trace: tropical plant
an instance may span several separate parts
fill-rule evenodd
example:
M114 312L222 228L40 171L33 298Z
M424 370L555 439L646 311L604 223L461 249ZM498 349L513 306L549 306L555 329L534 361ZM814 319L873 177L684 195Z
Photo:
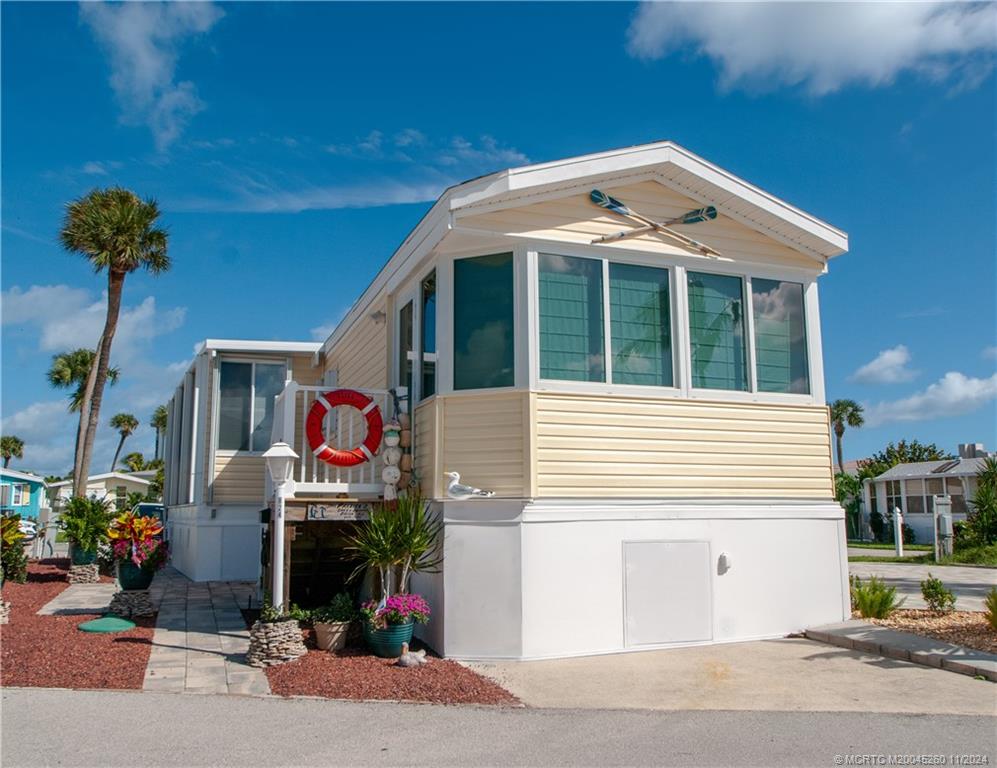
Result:
M50 386L63 389L74 388L69 397L70 401L69 410L72 414L80 411L88 377L92 367L96 354L93 350L85 348L79 348L72 351L54 355L47 376ZM116 367L110 367L107 373L107 380L114 385L119 380L120 370Z
M997 459L988 456L976 473L977 489L969 503L970 511L966 520L965 529L970 546L986 546L997 542Z
M863 618L886 618L904 604L905 598L897 600L896 587L887 585L875 576L871 577L868 582L863 582L858 576L853 576L851 582L851 593L853 609Z
M2 540L2 552L0 552L0 568L4 579L18 583L24 583L27 578L27 556L24 551L23 542L25 535L20 529L20 515L5 515L0 520L0 540Z
M119 432L120 438L112 462L110 470L111 472L115 471L120 453L125 441L139 427L139 421L134 415L126 413L118 413L111 417L109 424L111 427Z
M59 519L59 526L70 542L84 552L96 552L98 547L108 539L107 530L112 517L111 499L98 499L94 497L74 496L67 501Z
M358 612L351 597L348 593L342 592L336 595L328 605L316 609L311 612L311 618L313 622L328 623L343 623L352 621L357 617Z
M167 543L158 537L164 529L156 517L137 515L131 512L125 512L114 518L107 531L108 538L112 541L112 551L114 559L119 562L130 562L146 570L157 570L166 564L168 552Z
M847 427L858 428L864 425L863 407L855 401L850 399L838 399L830 404L830 420L836 439L836 453L839 472L844 470L842 440Z
M430 516L428 506L416 491L400 495L396 501L382 503L373 509L367 522L358 526L346 539L345 549L361 561L349 578L354 578L368 568L376 569L379 576L379 587L382 600L395 592L406 593L412 572L437 572L442 559L439 549L442 522Z
M397 594L386 598L382 604L372 600L365 603L361 606L361 614L374 629L383 629L388 625L406 624L410 621L421 623L427 623L430 616L430 609L428 604L422 596L415 594Z
M845 510L849 530L848 534L849 538L859 538L860 534L861 503L862 483L855 475L839 471L834 477L835 489L835 498Z
M84 256L97 272L108 271L107 310L104 326L97 349L97 358L89 373L80 403L80 426L76 448L73 478L74 493L79 493L88 478L94 441L98 427L101 403L110 365L111 348L119 317L124 283L127 275L142 266L155 275L169 269L170 261L167 252L168 237L166 231L156 226L159 210L155 201L141 199L131 191L118 187L96 189L69 204L59 238L67 250Z
M168 419L168 410L166 405L160 405L155 410L150 420L150 425L155 431L155 449L154 456L157 460L160 456L160 449L161 437L166 430Z
M991 587L985 598L985 614L988 624L995 630L997 630L997 587Z
M125 504L125 509L132 510L139 504L146 501L146 494L138 491L127 492Z
M18 437L13 435L5 435L0 438L0 454L3 458L3 467L8 468L11 458L23 459L24 442Z
M953 592L945 587L941 580L932 576L929 571L927 579L920 582L922 597L929 610L936 612L946 612L954 610L956 598Z
M149 468L142 453L138 452L133 452L126 455L122 458L121 463L129 472L139 472Z

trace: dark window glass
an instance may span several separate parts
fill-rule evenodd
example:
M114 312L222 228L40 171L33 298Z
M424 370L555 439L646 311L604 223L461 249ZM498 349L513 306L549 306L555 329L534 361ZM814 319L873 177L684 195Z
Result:
M454 389L457 390L514 386L514 333L513 258L512 253L460 259L454 261Z

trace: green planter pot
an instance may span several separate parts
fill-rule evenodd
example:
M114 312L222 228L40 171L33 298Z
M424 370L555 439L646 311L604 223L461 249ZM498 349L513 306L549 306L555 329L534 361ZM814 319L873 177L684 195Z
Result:
M403 624L389 625L382 629L375 629L365 620L363 628L364 639L367 645L374 654L383 658L398 658L402 652L402 644L411 642L414 625L412 621Z
M70 559L72 565L88 565L97 561L97 551L87 551L82 549L75 544L70 543Z
M143 590L148 589L153 579L154 575L153 571L146 570L135 565L130 561L118 563L118 581L122 590Z

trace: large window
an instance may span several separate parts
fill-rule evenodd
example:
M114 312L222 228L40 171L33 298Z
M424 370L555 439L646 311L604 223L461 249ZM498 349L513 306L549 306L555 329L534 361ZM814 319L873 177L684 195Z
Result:
M514 314L513 257L511 253L460 259L454 261L454 390L514 386Z
M803 286L797 283L758 278L753 278L751 284L758 391L804 394L810 393L804 311Z
M688 296L692 386L698 388L748 391L749 387L747 374L743 285L741 278L735 276L688 272Z
M270 446L275 398L285 386L285 368L284 364L223 361L220 364L219 402L219 428L218 449L223 450L263 452Z
M422 281L420 290L422 311L421 316L421 350L422 360L420 397L424 399L434 395L436 391L436 279L435 270Z
M634 265L610 263L609 269L610 308L612 347L612 379L614 383L673 387L673 373L668 270Z
M598 260L540 254L539 263L540 378L597 382L605 382L604 332L602 262Z

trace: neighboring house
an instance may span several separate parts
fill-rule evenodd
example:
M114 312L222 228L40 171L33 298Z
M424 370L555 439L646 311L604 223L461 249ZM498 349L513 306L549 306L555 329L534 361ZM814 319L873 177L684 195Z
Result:
M896 465L878 476L864 481L863 488L866 517L874 511L891 516L894 509L900 508L905 523L913 529L918 543L933 543L935 539L934 496L944 496L950 498L953 521L965 520L969 510L969 503L975 495L977 487L977 473L991 454L984 450L982 444L959 444L959 458Z
M16 514L24 518L38 519L41 511L48 506L47 501L46 485L43 478L32 474L13 470L6 468L0 468L0 513L5 515Z
M113 507L116 511L125 511L128 494L136 492L147 493L151 482L143 477L121 472L113 472L89 476L86 487L86 496L111 500ZM58 510L72 495L72 480L63 480L49 485L54 507Z
M171 401L166 497L176 550L177 529L186 529L192 559L177 566L196 580L254 576L240 569L259 548L261 525L251 534L253 511L269 506L271 493L260 452L268 446L266 424L298 453L287 511L290 600L302 602L335 577L336 539L352 503L380 497L382 456L349 470L318 462L305 435L305 420L318 395L339 386L369 393L387 418L393 411L391 389L410 395L401 407L412 412L412 472L445 524L442 573L412 579L435 610L425 639L439 652L458 658L537 658L773 637L849 616L844 511L834 502L829 417L825 402L817 282L831 258L847 250L846 234L668 141L503 171L452 187L435 203L322 345L313 350L208 341ZM659 222L708 204L720 210L716 220L678 229L722 253L708 256L648 227L639 235L597 244L595 239L641 226L591 203L595 187ZM325 442L343 449L358 445L366 431L356 409L338 408L324 423ZM494 491L494 498L461 501L448 497L444 472L459 471L463 483ZM256 368L225 368L240 355ZM267 356L277 368L259 370Z

